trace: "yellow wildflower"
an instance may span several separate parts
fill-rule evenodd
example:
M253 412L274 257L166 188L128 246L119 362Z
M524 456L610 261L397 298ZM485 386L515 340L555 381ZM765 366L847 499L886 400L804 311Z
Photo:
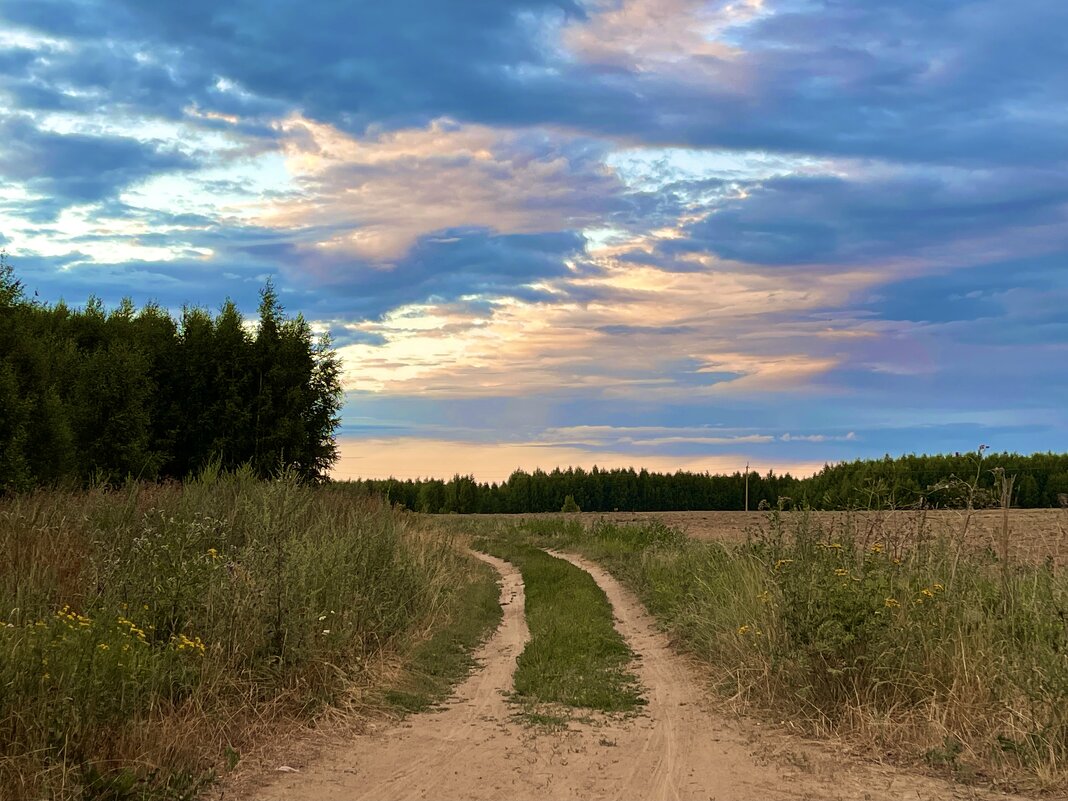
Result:
M208 548L207 555L213 560L218 560L219 558L218 551L214 548Z
M934 592L928 588L924 588L921 592L922 595L928 598L934 598Z
M779 559L775 564L774 569L777 570L782 567L789 564L793 563L795 561L792 559Z
M750 629L750 625L741 625L737 630L737 634L743 636L748 633Z
M172 643L177 651L193 651L202 654L206 651L206 647L202 640L198 637L189 638L186 634L180 634L172 638Z
M888 608L896 608L900 606L900 603L894 598L889 597L884 600L884 606Z
M933 586L933 589L938 592L944 592L945 588L943 584L939 583L935 583Z
M98 649L102 651L105 651L109 649L109 645L103 642L98 644Z
M871 549L872 553L878 554L882 553L884 548L882 543L877 542L872 544Z
M843 577L849 575L849 570L844 568L836 568L834 572L836 576Z

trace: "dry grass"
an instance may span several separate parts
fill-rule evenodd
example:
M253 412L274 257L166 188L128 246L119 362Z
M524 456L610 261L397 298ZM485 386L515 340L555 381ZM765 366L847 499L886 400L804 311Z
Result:
M1041 515L1049 537L1011 542L1007 562L998 546L1000 515L978 514L954 529L951 516L919 512L878 514L771 513L748 519L748 536L735 527L731 541L682 535L661 522L679 516L657 515L626 525L561 517L511 522L540 544L576 548L599 560L633 588L683 648L707 664L716 689L744 709L761 711L806 733L843 740L899 760L916 761L960 779L1057 794L1068 788L1068 571L1059 560L1058 513ZM684 517L714 521L725 516L695 513Z
M514 515L467 515L464 519L498 520L503 522L519 520L578 520L586 527L601 521L622 525L648 522L657 522L678 530L697 540L731 543L744 542L749 532L766 523L766 512L695 511L691 512L620 512L571 514L549 513ZM851 529L867 532L867 536L878 539L915 527L920 519L930 535L959 539L969 512L962 510L837 511L811 512L811 517L827 530ZM1015 561L1035 563L1051 558L1058 567L1068 567L1068 508L1060 509L1011 509L1010 514L1010 553ZM975 553L997 548L1003 513L997 508L972 511L966 536L968 549Z
M339 701L361 702L395 655L441 630L453 617L468 588L486 579L446 536L413 530L377 499L361 499L327 488L304 487L289 478L264 483L246 475L210 475L184 485L131 485L121 491L45 492L0 499L0 620L0 798L192 798L267 731L313 717Z

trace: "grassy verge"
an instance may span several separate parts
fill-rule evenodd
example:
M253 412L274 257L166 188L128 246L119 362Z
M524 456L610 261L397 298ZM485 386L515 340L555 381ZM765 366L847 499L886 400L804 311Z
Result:
M499 626L502 614L495 571L484 563L471 561L471 583L454 597L446 619L437 625L426 638L420 640L405 657L406 668L402 677L384 692L385 700L395 708L407 712L420 712L433 707L446 699L454 686L476 666L473 653L477 646Z
M1002 564L993 552L961 548L959 542L931 536L909 519L901 530L877 532L844 524L830 530L805 513L773 514L743 545L695 542L656 523L632 526L596 525L588 529L567 521L529 522L521 528L532 541L579 550L604 564L637 592L682 647L710 665L722 694L794 724L811 734L846 737L883 753L918 760L967 780L977 779L1052 791L1068 787L1068 577L1050 562Z
M567 562L512 538L478 540L475 545L481 550L511 562L521 570L525 586L526 613L531 639L518 659L514 682L516 700L526 705L528 718L533 722L552 723L554 717L538 705L562 705L609 712L631 711L642 702L637 680L626 668L633 654L613 626L611 604L589 574Z
M246 475L208 475L183 485L132 485L120 492L43 492L0 500L0 662L0 793L17 798L192 798L278 721L307 720L357 687L370 688L382 678L376 666L422 641L413 658L436 683L455 676L462 661L459 650L475 640L474 621L465 619L468 588L484 601L493 583L447 537L410 530L377 500L357 499L327 487L310 489L287 479L264 483ZM436 633L463 617L463 630L443 638Z

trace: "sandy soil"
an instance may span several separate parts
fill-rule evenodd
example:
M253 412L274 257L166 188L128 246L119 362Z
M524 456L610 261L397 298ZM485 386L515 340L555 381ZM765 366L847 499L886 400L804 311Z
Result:
M570 724L566 731L538 732L515 721L505 695L511 688L515 661L528 637L521 576L509 563L479 555L501 572L502 625L477 654L482 666L461 686L443 710L414 716L383 731L359 735L325 749L304 765L298 756L286 764L292 771L268 773L258 788L240 796L262 799L585 799L632 798L673 799L953 799L981 797L970 790L876 765L849 761L828 746L804 741L748 722L726 720L701 703L705 695L698 673L675 653L636 599L596 565L571 555L563 557L591 573L614 605L617 627L638 655L634 668L644 686L648 704L641 715Z

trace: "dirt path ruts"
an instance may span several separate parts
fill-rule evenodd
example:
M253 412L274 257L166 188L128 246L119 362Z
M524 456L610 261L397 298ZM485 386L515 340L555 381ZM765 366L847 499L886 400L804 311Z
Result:
M501 573L502 624L476 655L482 667L464 682L444 710L417 715L384 732L357 736L343 746L326 751L312 765L298 766L300 772L277 774L250 797L260 799L604 799L616 798L679 799L944 799L972 797L969 792L936 781L870 766L845 763L818 748L781 735L761 732L710 713L700 702L705 689L686 661L676 655L637 600L596 564L572 555L556 554L590 573L605 592L615 609L617 627L639 657L634 667L649 703L641 716L572 724L566 732L536 733L513 720L505 694L511 690L515 662L529 636L525 619L523 585L519 572L506 561L477 554Z

